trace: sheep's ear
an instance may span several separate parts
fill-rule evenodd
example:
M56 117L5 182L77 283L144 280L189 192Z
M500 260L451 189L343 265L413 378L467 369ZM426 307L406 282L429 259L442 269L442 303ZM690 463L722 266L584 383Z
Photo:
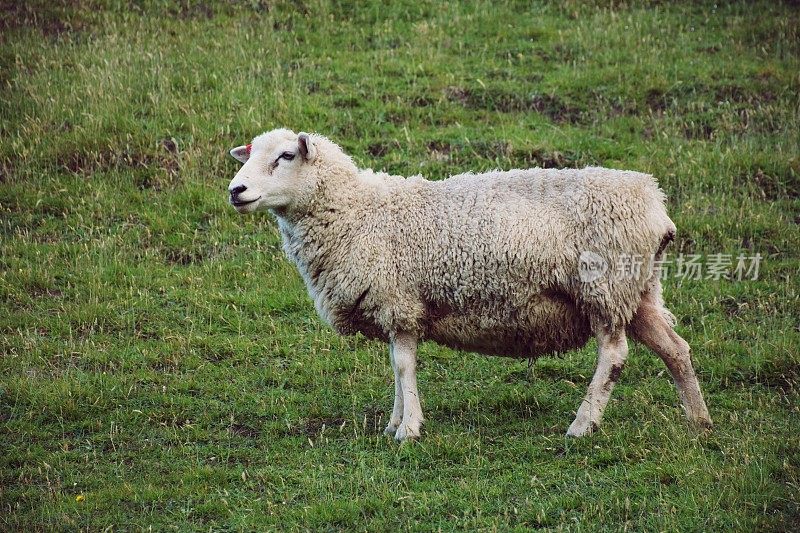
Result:
M231 149L229 153L234 158L242 163L246 163L250 156L252 145L248 144Z
M314 160L317 154L317 149L310 137L308 133L301 132L298 136L298 147L300 153L306 161L311 162Z

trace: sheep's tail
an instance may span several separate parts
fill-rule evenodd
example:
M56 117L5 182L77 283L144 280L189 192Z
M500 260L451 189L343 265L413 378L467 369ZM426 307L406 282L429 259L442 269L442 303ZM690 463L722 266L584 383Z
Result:
M655 254L655 259L660 259L664 251L669 244L674 240L675 236L675 231L676 230L672 229L663 235L659 245Z
M654 268L650 279L648 282L648 291L653 294L663 317L670 325L674 327L677 321L673 313L668 310L663 301L661 281L661 267ZM656 265L660 265L666 248L674 240L676 233L676 227L672 221L667 216L667 226L662 237L654 257Z

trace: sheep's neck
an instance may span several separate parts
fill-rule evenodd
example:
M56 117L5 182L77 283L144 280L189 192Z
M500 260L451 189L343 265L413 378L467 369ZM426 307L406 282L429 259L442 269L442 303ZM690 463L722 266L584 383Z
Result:
M309 294L318 306L319 311L325 320L331 324L335 313L327 308L327 297L317 298L329 294L331 289L328 273L333 269L331 262L336 255L335 248L349 248L353 233L345 220L334 212L326 211L306 216L293 222L276 213L283 244L283 249L289 260L295 264L307 287Z
M319 188L306 209L278 209L272 210L277 219L283 242L283 248L288 258L297 266L313 297L318 291L324 291L326 273L330 268L329 262L335 254L335 249L351 249L359 232L359 224L364 221L362 217L355 217L346 215L363 209L364 205L370 202L374 195L369 186L361 183L356 179L354 183L344 186L328 183Z
M273 212L287 223L293 226L303 226L321 223L326 225L339 219L338 213L351 211L359 208L373 199L376 192L374 185L361 180L357 174L348 172L343 174L337 179L322 178L313 194L299 205L288 208L274 209Z

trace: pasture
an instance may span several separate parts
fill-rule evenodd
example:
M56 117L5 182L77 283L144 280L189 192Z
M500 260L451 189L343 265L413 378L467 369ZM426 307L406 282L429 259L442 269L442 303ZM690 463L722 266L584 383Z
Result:
M0 409L0 530L473 530L798 530L800 521L800 11L794 2L524 2L194 2L83 0L75 2L0 2ZM226 187L239 166L226 152L266 130L281 126L326 134L366 167L436 179L469 170L600 165L651 172L659 179L679 233L670 250L665 298L692 353L715 428L705 435L690 431L668 373L659 358L635 343L598 433L579 440L564 437L595 368L595 344L561 357L527 361L479 356L425 344L419 350L419 382L426 420L421 441L399 445L381 433L391 410L393 376L385 346L359 337L339 338L319 321L296 269L283 256L275 223L268 213L242 217L227 204Z

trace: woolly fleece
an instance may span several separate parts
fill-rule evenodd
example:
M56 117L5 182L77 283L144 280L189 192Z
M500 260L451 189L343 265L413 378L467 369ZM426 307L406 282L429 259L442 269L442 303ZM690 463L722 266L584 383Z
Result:
M663 194L652 175L596 167L576 170L530 169L456 175L441 181L429 181L418 176L407 178L359 169L335 143L314 133L310 138L317 151L314 160L301 166L292 201L271 209L277 217L285 252L297 265L320 316L342 335L358 333L386 341L401 331L455 348L497 355L531 357L580 347L600 328L615 330L628 326L646 289L660 299L660 285L653 263L676 230L666 213ZM269 153L294 135L287 130L275 130L253 140L253 153ZM588 250L606 262L607 270L596 279L581 280L581 255ZM642 260L639 275L616 275L630 266L630 258Z

